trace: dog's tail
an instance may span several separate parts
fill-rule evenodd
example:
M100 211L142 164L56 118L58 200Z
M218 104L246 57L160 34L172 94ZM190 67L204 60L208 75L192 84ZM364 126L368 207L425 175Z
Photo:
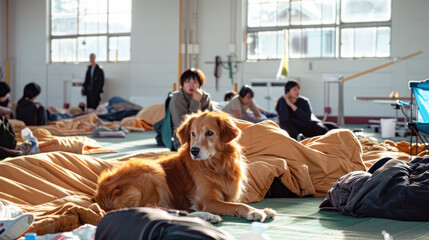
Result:
M140 160L136 161L129 161L115 167L103 171L99 177L97 189L95 194L93 200L99 204L101 208L107 211L123 208L149 206L156 206L168 208L171 202L171 194L167 182L165 173L161 166L151 160L145 161Z

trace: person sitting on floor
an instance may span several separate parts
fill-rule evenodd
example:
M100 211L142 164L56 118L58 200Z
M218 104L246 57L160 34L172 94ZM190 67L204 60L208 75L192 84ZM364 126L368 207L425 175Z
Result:
M225 93L224 97L224 101L222 101L217 104L217 108L220 109L221 109L226 106L233 97L237 95L238 94L234 91L229 91Z
M230 101L233 97L237 95L238 94L234 91L229 91L225 94L224 99L224 101Z
M16 119L24 121L25 124L29 126L34 125L46 125L48 121L48 113L45 109L40 103L34 102L37 97L40 93L41 89L39 85L33 82L28 84L24 88L24 93L22 98L18 102L16 110Z
M255 123L266 120L266 116L261 113L262 109L257 106L253 101L254 93L251 87L245 84L240 90L238 94L232 98L226 106L222 108L222 112L223 111L230 114L236 118L246 120ZM248 108L250 108L254 115L254 116L248 114L247 111Z
M180 84L181 88L178 92L174 92L169 104L169 108L171 115L173 131L173 137L174 139L173 144L175 149L178 149L180 146L180 141L176 135L176 130L180 125L185 115L196 112L199 110L203 111L207 110L211 111L214 109L211 101L210 94L206 92L201 89L205 81L205 75L201 70L193 68L189 68L183 72L180 78Z
M10 99L9 92L10 94L10 89L9 85L5 82L0 82L0 116L4 116L9 119L11 119L13 116L12 110L11 109L9 105L10 105Z
M286 131L287 131L291 138L297 139L300 133L305 137L311 137L325 134L329 130L312 112L310 101L305 97L300 95L300 86L297 81L293 80L289 80L285 85L285 93L278 101L276 106L276 110L279 118L280 127Z

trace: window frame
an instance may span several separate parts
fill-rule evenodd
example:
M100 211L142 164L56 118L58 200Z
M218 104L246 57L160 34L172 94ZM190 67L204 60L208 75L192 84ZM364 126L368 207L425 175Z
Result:
M246 61L251 62L277 60L281 58L249 59L248 57L249 47L247 40L247 35L250 33L254 33L268 31L272 31L274 32L287 30L288 34L290 29L298 29L302 30L307 29L318 29L331 28L335 29L335 40L333 57L321 57L310 57L298 57L290 58L290 51L287 52L289 59L383 59L391 57L391 46L389 52L389 56L383 57L379 57L375 56L371 57L341 57L341 46L342 42L341 35L341 30L349 28L356 29L356 28L381 27L388 27L390 30L390 47L392 44L392 30L391 32L392 24L392 10L391 8L390 19L387 21L355 22L341 22L341 0L336 0L336 14L334 23L326 24L303 24L299 25L295 24L291 24L292 17L291 16L291 4L294 0L289 0L289 12L288 25L278 26L249 27L248 26L248 12L249 0L246 0L246 12L245 16L246 26L245 40L246 50ZM290 38L289 39L288 47L290 50ZM391 5L392 7L392 0L389 0Z
M132 22L131 20L130 32L112 33L109 32L109 17L110 13L109 8L109 0L105 0L107 1L106 26L106 33L79 34L79 25L80 21L79 8L80 0L76 0L78 5L77 6L77 23L77 34L59 35L58 36L52 35L52 1L54 0L49 0L49 18L48 23L49 35L48 52L49 50L48 62L51 64L61 64L80 63L84 63L89 61L89 55L87 61L79 61L79 50L78 46L79 42L78 39L84 37L106 37L107 41L106 46L106 60L97 60L97 62L108 63L127 63L131 62L132 51L131 50L131 38ZM52 62L52 41L58 39L76 39L76 61L64 61ZM130 37L130 60L109 60L110 48L110 37ZM131 19L132 21L132 6L130 10Z

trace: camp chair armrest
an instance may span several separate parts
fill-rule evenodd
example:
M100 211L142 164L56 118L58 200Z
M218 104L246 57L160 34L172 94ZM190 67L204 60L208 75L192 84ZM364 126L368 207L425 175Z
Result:
M409 102L409 103L399 100L397 100L396 103L402 107L406 107L415 104L413 102Z

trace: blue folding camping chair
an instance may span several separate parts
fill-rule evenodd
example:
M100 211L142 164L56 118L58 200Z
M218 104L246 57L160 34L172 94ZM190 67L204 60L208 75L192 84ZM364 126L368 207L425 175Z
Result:
M407 120L407 125L410 131L410 156L412 156L413 137L415 137L415 141L416 145L415 150L415 155L417 155L423 151L429 150L428 145L428 140L426 135L429 135L429 79L421 81L409 81L409 87L411 90L411 102L407 103L399 100L396 102L401 106L401 110ZM423 145L424 144L425 148L419 152L418 147L419 139ZM406 114L405 108L410 108L410 115Z

